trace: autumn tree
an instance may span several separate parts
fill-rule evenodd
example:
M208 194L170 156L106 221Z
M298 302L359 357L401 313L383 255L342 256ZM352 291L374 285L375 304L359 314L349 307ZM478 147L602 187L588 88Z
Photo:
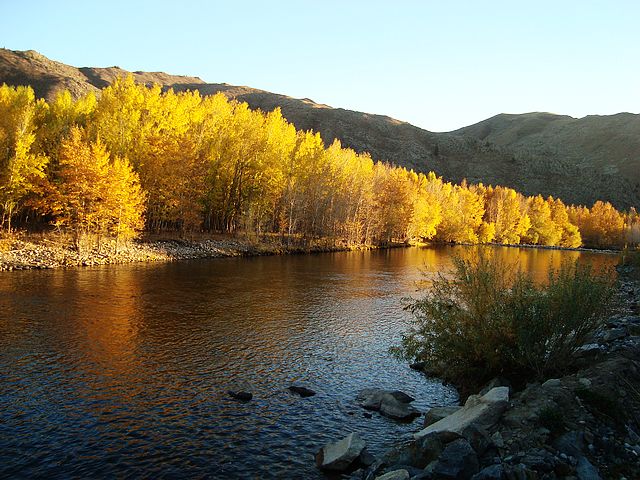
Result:
M99 236L110 233L115 235L117 239L133 237L141 225L143 212L144 195L140 190L138 178L127 161L119 158L110 163L110 155L103 143L99 141L93 142L85 140L83 130L73 126L68 137L62 141L59 156L59 170L57 176L57 189L54 209L59 225L64 226L72 233L74 245L78 250L82 249L84 241L90 233Z
M11 220L27 196L38 188L38 183L45 175L44 170L48 160L46 156L34 152L32 148L35 138L35 130L34 119L37 109L45 105L40 102L36 102L33 90L29 87L11 87L4 84L0 87L0 207L2 211L0 228L5 228L11 233Z

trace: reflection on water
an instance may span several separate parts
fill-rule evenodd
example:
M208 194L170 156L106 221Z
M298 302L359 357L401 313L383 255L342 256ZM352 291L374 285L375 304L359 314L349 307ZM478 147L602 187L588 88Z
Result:
M375 454L393 439L405 437L419 425L400 425L379 416L366 420L352 400L359 389L371 386L401 389L415 396L420 409L456 401L455 391L427 379L388 356L388 347L398 341L409 317L401 308L401 298L414 294L423 269L429 276L450 268L452 252L470 251L467 246L298 256L215 260L151 265L135 265L49 271L0 273L0 476L63 478L130 476L135 477L243 478L322 477L313 467L313 453L324 443L357 429ZM543 281L550 265L556 269L564 258L588 259L600 267L615 262L615 256L545 250L495 248L495 253L519 264ZM228 398L226 391L236 385L254 392L254 400L242 404ZM294 381L317 390L317 396L303 400L286 390Z

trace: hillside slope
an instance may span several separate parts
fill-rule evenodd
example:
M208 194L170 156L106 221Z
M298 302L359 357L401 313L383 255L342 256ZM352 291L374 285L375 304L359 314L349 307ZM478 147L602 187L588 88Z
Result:
M631 195L637 199L640 194L640 115L627 113L605 116L591 115L580 119L547 113L530 113L518 115L501 114L473 125L458 130L452 133L464 136L469 136L513 151L517 156L561 160L575 167L578 174L581 170L594 171L602 180L620 177L628 181Z
M203 95L221 92L231 99L247 102L250 107L268 111L280 106L285 117L300 129L319 131L327 144L337 137L344 145L360 152L369 151L374 159L386 161L424 172L432 170L446 179L457 182L463 180L510 186L528 195L538 194L559 196L568 202L590 204L597 199L611 200L618 207L640 206L640 174L639 115L623 114L606 117L587 117L581 120L545 114L500 115L457 131L448 133L433 133L390 117L334 108L305 99L297 99L252 88L222 84L208 84L196 77L175 76L159 72L133 72L135 79L144 84L157 83L178 91L197 88ZM53 61L34 51L23 52L0 49L0 82L16 85L31 85L38 96L51 100L59 90L68 89L76 97L102 88L118 76L130 73L117 67L103 68L77 68ZM587 124L593 125L585 135L583 130Z

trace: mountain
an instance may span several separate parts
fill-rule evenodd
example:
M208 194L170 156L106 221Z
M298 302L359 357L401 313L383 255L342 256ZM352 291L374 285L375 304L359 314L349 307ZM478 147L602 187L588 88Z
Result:
M597 199L609 200L618 207L640 206L640 115L589 116L582 119L543 113L516 115L501 114L474 125L450 133L434 133L386 116L353 111L316 103L309 99L298 99L248 87L207 83L196 77L177 76L159 72L132 72L136 81L147 84L157 83L177 91L198 90L204 95L221 92L229 98L248 103L250 107L268 111L280 106L284 116L299 129L312 129L319 132L327 144L338 138L342 144L359 152L369 151L374 159L386 161L422 172L434 171L448 180L510 186L527 195L535 194L552 195L571 203L591 204ZM78 68L53 61L34 51L15 51L0 48L0 81L13 85L31 85L39 97L52 99L59 90L68 89L76 98L91 91L97 92L117 77L130 73L118 67L100 68Z

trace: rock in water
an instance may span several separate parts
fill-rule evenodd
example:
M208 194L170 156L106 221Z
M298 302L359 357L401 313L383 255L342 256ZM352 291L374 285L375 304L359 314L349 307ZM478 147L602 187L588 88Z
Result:
M361 390L355 400L365 409L378 411L381 407L381 403L384 397L390 396L398 402L400 403L407 404L412 402L416 399L405 393L397 390L388 390L374 388Z
M248 401L252 400L253 395L249 392L241 391L237 391L229 390L228 393L232 398L243 401Z
M433 432L452 432L462 436L466 428L472 425L478 427L487 429L494 425L499 419L508 406L509 396L509 391L508 387L497 387L492 389L483 396L471 395L461 409L413 435L418 439Z
M289 387L289 390L299 395L304 398L310 397L316 395L316 392L312 390L302 386L300 386L293 385Z
M391 394L384 394L381 399L380 406L380 413L385 416L396 420L405 421L410 421L419 416L420 416L420 412L410 405L397 400L397 398Z
M354 432L337 442L326 445L318 451L315 458L317 467L324 470L340 471L344 471L348 469L360 455L366 445L358 433Z

